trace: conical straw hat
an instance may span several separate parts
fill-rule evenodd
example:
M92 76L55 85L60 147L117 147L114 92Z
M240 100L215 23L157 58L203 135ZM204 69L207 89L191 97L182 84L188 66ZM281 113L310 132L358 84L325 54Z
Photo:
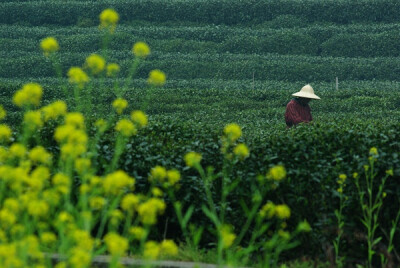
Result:
M308 84L304 86L300 91L293 94L291 95L293 96L305 98L315 99L319 100L321 98L314 94L314 91L312 87Z

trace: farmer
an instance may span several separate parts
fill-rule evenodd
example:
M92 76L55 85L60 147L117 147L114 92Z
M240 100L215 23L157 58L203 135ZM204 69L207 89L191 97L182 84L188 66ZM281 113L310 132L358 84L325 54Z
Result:
M308 84L307 84L298 92L291 95L296 97L290 101L287 105L285 115L285 119L287 127L289 128L300 123L307 123L312 121L312 118L310 106L307 104L313 99L320 99L314 92L313 88Z

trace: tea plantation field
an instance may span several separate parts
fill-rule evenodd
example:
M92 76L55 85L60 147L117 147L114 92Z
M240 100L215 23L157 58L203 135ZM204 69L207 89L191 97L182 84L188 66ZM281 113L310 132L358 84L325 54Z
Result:
M334 0L275 1L186 0L110 1L0 0L0 103L7 111L6 123L18 130L23 114L11 101L15 92L28 82L35 82L44 86L43 105L63 98L70 107L74 106L73 94L60 85L68 84L67 71L72 66L82 66L87 56L93 53L105 54L107 62L117 62L122 69L116 78L98 77L91 81L91 92L81 94L94 105L85 114L87 119L107 118L113 111L111 104L116 97L111 89L117 85L124 85L134 58L131 45L139 41L147 42L152 52L141 64L123 96L129 103L128 110L143 109L149 117L149 125L141 135L129 141L118 165L137 179L139 189L146 189L149 170L156 165L179 169L182 175L181 199L184 204L194 204L193 220L206 226L211 225L202 215L201 203L206 199L197 173L185 166L183 155L192 150L203 154L202 164L220 169L225 165L221 152L221 137L225 124L236 123L242 127L243 135L240 140L249 146L250 156L231 170L232 177L241 179L243 186L233 190L233 199L225 204L229 213L226 218L238 232L246 221L242 203L249 204L256 189L250 186L256 177L276 165L284 165L287 171L287 178L269 195L268 200L288 204L292 213L287 229L294 230L298 222L307 220L313 231L298 238L303 245L284 255L284 259L310 258L333 262L329 257L333 249L331 245L338 233L335 212L340 204L337 181L339 174L346 174L350 179L355 172L363 174L372 147L377 147L379 154L375 168L376 176L380 181L390 169L393 173L384 187L385 197L378 219L380 225L376 232L381 238L373 261L379 263L379 254L389 253L391 264L400 263L399 256L386 249L389 241L400 251L399 226L393 228L397 233L390 239L388 233L400 207L400 124L400 3L395 0L368 1ZM365 264L367 257L364 225L360 221L361 210L355 184L349 182L346 194L348 202L344 210L345 220L341 253L348 265ZM293 94L306 84L310 84L321 100L310 102L314 121L310 124L287 130L284 120L285 107ZM99 13L106 8L113 8L120 14L120 21L109 42L107 51L101 50L105 40L99 29ZM40 41L49 36L56 38L61 46L56 58L61 67L62 77L57 77L51 62L40 50ZM168 210L160 222L154 237L165 236L164 223L169 220L168 235L176 240L183 239L172 210ZM149 89L145 81L152 69L159 69L166 73L167 81L163 88ZM112 160L113 135L109 134L102 139L99 148L105 163ZM53 132L40 133L54 151L60 150L52 139ZM206 230L200 246L210 247L211 234ZM213 194L217 197L221 186L216 184Z

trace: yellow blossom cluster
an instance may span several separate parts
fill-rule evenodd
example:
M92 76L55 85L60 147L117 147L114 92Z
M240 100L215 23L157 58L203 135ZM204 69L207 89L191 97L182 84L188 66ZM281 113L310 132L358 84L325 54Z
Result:
M40 46L43 51L45 55L45 56L49 56L50 54L55 52L59 50L59 45L57 41L54 37L47 37L41 41Z
M106 64L105 59L101 56L97 54L91 54L91 55L87 57L85 63L85 67L94 75L101 73L105 68Z
M227 125L226 125L224 129L224 134L228 140L230 142L234 142L241 137L242 133L242 131L239 125L235 124L236 123L232 123Z
M229 225L223 225L220 230L220 235L223 247L224 249L231 247L231 246L236 238L236 236L232 231L232 227Z
M132 110L131 116L131 120L137 125L135 126L141 127L145 127L148 123L148 118L146 114L143 111L137 110L133 111Z
M18 106L20 107L29 106L38 106L41 100L42 94L43 94L43 90L41 86L39 84L35 83L27 83L19 90L14 94L13 99L13 103Z
M52 161L52 156L44 147L40 146L35 146L37 147L32 148L30 152L29 153L29 159L35 164L39 164L50 165Z
M134 178L129 176L128 174L121 170L119 170L109 174L104 178L103 183L104 192L107 194L112 195L116 195L121 194L124 190L128 190L133 189L135 183L135 179Z
M3 106L1 104L0 107L0 120L2 120L6 117L7 113Z
M145 59L150 53L150 49L148 45L146 43L142 42L138 42L136 43L135 43L132 49L133 54L137 57Z
M164 211L166 206L164 201L158 198L150 198L150 199L140 204L137 209L141 222L146 225L152 225L156 223L157 219L157 215L163 214Z
M161 166L156 166L151 169L149 177L149 181L151 182L155 182L159 183L164 187L174 186L179 180L180 180L181 176L179 171L175 169L168 170L165 168ZM156 195L158 194L153 194Z
M111 9L106 9L102 11L100 15L100 28L103 28L108 30L112 33L114 32L117 24L119 20L119 16L117 12L115 10Z
M4 124L0 124L0 143L11 141L10 140L12 134L12 131L10 127Z
M120 71L120 66L116 63L109 63L108 65L107 63L106 69L106 73L107 77L115 77Z
M66 102L58 100L60 101L56 101L48 105L41 108L41 110L43 114L43 118L46 123L49 120L54 120L60 117L65 115L67 112L67 107Z
M287 205L283 204L277 205L270 201L268 201L261 209L259 213L262 218L271 218L275 216L278 218L283 220L286 219L290 218L291 213L290 209Z
M112 104L113 108L115 109L118 114L122 114L122 113L128 105L128 103L125 99L121 98L118 98L114 100Z
M166 77L165 73L160 70L156 69L157 70L152 70L149 74L148 80L147 81L150 86L152 86L159 87L164 85L166 81Z
M31 111L27 111L24 115L24 119L23 121L26 127L29 131L35 131L39 129L43 126L44 123L42 119L42 115L41 111L37 110L29 110Z
M54 134L54 138L61 144L61 155L64 160L70 158L74 159L81 155L87 151L88 136L84 130L85 125L84 122L84 116L80 113L68 113L65 117L65 124L57 127Z
M345 182L347 178L348 177L344 174L340 174L338 179L337 182L339 185L339 189L338 187L337 192L342 193L343 193L343 189L345 186Z
M276 165L269 169L268 173L266 174L266 178L269 180L280 181L286 177L286 169L281 165Z
M119 132L122 136L126 137L130 137L136 134L137 133L137 129L133 123L128 119L120 119L117 123L115 127L115 130Z
M107 248L111 255L115 256L121 256L125 255L129 245L128 241L126 238L122 237L116 233L112 232L113 233L108 233L104 238Z
M89 78L87 74L79 67L71 67L68 72L67 74L69 78L69 82L72 84L76 85L78 88L82 89L89 80Z
M184 157L185 162L188 167L194 167L200 164L202 158L201 154L194 152L188 152Z
M147 241L145 244L144 248L144 252L143 254L145 258L150 259L157 259L159 256L164 255L174 256L178 254L178 248L176 244L171 240L164 240L160 243L158 243L154 241Z

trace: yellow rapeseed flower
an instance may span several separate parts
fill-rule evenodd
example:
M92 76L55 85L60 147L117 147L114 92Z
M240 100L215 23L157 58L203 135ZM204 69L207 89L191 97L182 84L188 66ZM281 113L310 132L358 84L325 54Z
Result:
M120 223L124 218L124 214L119 209L115 209L109 212L109 214L110 219L109 223L114 226L118 226Z
M67 175L60 173L58 173L53 176L52 181L53 185L55 186L55 190L56 190L62 194L67 194L70 192L71 180Z
M71 265L67 267L71 267L76 268L85 267L89 267L89 266L91 262L91 253L85 249L82 249L78 247L72 247L74 248L70 249L68 261L68 263Z
M29 153L29 158L32 162L37 163L48 165L51 163L52 159L52 155L48 152L47 152L45 148L41 146L35 146Z
M6 111L2 105L0 105L0 120L3 120L6 116L7 115Z
M95 210L99 210L103 208L106 203L106 199L102 197L96 196L95 197L91 197L89 200L89 205L91 209Z
M229 248L233 243L236 237L236 236L232 231L232 227L228 225L223 225L220 231L220 234L222 241L223 248Z
M9 150L11 158L12 157L20 158L21 159L25 157L27 151L26 147L22 144L18 143L14 143L10 146Z
M378 155L378 151L376 147L371 147L369 153L372 157L373 156L377 157Z
M290 209L287 205L283 204L279 205L276 205L275 208L275 213L278 218L283 219L288 219L290 217L291 213Z
M46 56L59 50L59 45L57 41L54 37L47 37L41 41L40 46L42 50Z
M161 253L166 255L175 256L178 254L178 247L173 240L163 240L160 245L161 251Z
M102 119L98 119L95 123L95 125L99 132L102 133L106 131L108 126L106 120Z
M139 110L136 110L131 113L131 118L132 120L137 126L142 127L146 126L148 123L148 119L147 115L143 112Z
M163 194L162 190L160 188L156 187L153 187L151 191L153 196L157 197L161 197Z
M105 243L107 247L107 250L114 256L124 256L128 248L129 244L127 239L117 234L117 233L112 232L107 234L104 238Z
M57 240L57 236L54 233L50 232L44 232L40 234L40 239L42 243L46 245L50 245L54 244Z
M43 200L32 200L28 205L28 211L29 215L31 215L35 217L39 217L47 215L47 214L49 210L49 206L47 202Z
M115 10L111 9L106 9L102 11L100 15L100 28L104 28L109 30L112 34L113 33L117 24L119 20L119 16L117 12Z
M41 109L43 113L44 117L44 121L53 120L57 119L58 117L63 116L67 113L67 106L65 102L63 101L55 101L55 102L50 104L46 106Z
M72 125L64 125L57 127L54 133L54 137L56 141L60 143L66 141L69 136L74 132L76 131L75 127Z
M80 156L87 151L87 148L85 144L77 144L71 143L67 143L61 146L61 157L63 160L70 159L74 159Z
M240 142L233 150L234 154L239 157L239 159L243 160L249 156L249 150L247 146L245 144L241 143Z
M106 69L106 73L107 77L115 77L120 71L120 66L116 63L109 63L108 65L107 63Z
M4 124L1 124L0 127L0 142L6 142L10 141L10 140L12 133L11 128Z
M72 237L75 242L79 248L84 249L88 251L91 251L93 248L94 244L94 240L89 232L85 230L75 229L72 233Z
M140 201L138 196L135 195L131 193L130 193L126 195L125 195L122 200L121 203L121 208L126 211L133 212L134 209L138 207Z
M103 188L105 193L108 194L117 195L122 192L123 189L127 188L131 188L134 186L135 180L135 179L131 177L123 171L122 170L118 170L106 176L103 181Z
M268 201L262 208L260 211L260 216L263 218L268 217L266 218L271 218L275 215L276 209L276 207L274 203L270 201Z
M173 170L168 170L167 173L167 178L170 185L174 185L180 180L181 176L179 171L175 169L171 169Z
M122 98L118 98L113 101L112 105L118 114L122 114L122 113L127 106L128 106L128 102L124 99Z
M167 171L164 167L160 166L156 166L152 168L150 173L149 180L152 181L164 182L165 179L167 175Z
M164 211L166 206L163 200L156 198L150 198L149 200L139 205L138 209L138 213L143 224L150 225L152 225L156 223L157 219L157 214L162 214Z
M13 103L18 106L20 107L33 105L34 106L38 106L40 102L43 93L43 89L42 88L39 84L35 83L27 83L19 90L14 94L13 99Z
M151 260L157 259L160 254L160 245L156 244L158 243L154 241L147 241L145 244L144 249L144 253L143 253L145 258L148 259L153 259Z
M237 140L237 139L241 137L242 133L242 131L239 125L235 124L236 123L232 123L227 125L226 125L224 129L224 134L225 134L229 141L233 142Z
M85 65L91 72L94 75L101 73L105 68L106 63L104 58L101 56L97 54L92 54L86 58Z
M2 227L6 229L7 228L11 227L17 220L17 218L15 214L11 211L7 209L1 209L0 212L0 223Z
M150 49L148 45L146 43L142 42L136 42L133 47L132 50L132 51L135 56L143 59L147 57L150 53Z
M89 83L89 78L87 74L79 67L71 67L68 72L67 74L69 78L69 83L77 85L81 90L88 81Z
M79 158L75 160L75 169L78 173L79 174L83 174L89 172L91 165L91 160L88 158Z
M140 240L146 235L146 233L145 229L141 227L135 226L136 227L132 227L129 229L129 233L133 236L133 239Z
M27 111L24 115L24 123L27 128L31 131L34 131L41 128L43 125L44 124L41 116L41 112L39 111L34 111L30 110L32 111Z
M339 178L337 182L339 185L343 185L345 182L347 178L347 175L345 174L341 174L340 173Z
M4 201L3 208L4 208L14 212L14 213L18 213L20 209L20 205L17 199L13 198L8 198Z
M152 70L149 74L149 77L147 81L149 85L158 87L164 85L166 81L166 77L165 73L157 69L156 70Z
M84 124L84 117L81 113L75 112L71 113L66 114L65 119L65 123L66 125L70 125L74 126L74 127L79 129L83 129L85 125Z
M267 178L267 179L271 180L280 181L286 177L286 171L284 167L285 166L279 165L273 166L275 167L270 168L266 176Z
M311 227L307 221L305 219L304 221L299 223L297 227L297 231L302 232L309 232L311 231Z
M188 152L184 157L185 162L188 167L194 167L199 164L200 164L202 158L201 154L194 152Z
M137 132L137 130L133 123L130 120L126 119L122 119L118 121L115 127L115 130L119 132L124 136L127 137L131 137L131 136L136 134Z

